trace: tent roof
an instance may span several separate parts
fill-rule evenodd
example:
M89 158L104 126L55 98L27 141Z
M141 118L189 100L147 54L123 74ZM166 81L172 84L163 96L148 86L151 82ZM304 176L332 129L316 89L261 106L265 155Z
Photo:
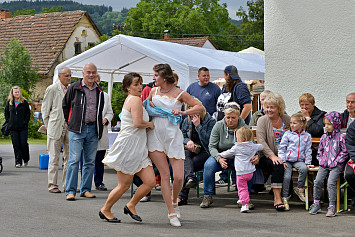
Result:
M239 53L245 53L256 54L265 55L265 52L257 48L253 47L249 47L249 48L239 51Z
M209 68L211 80L223 77L224 68L228 65L235 65L238 69L240 76L243 80L264 80L265 64L265 59L264 55L239 53L219 50L208 49L173 43L142 38L123 35L121 34L110 39L60 64L56 67L53 82L57 81L58 68L69 67L72 71L73 77L82 77L82 70L84 65L88 63L94 63L97 67L102 81L117 82L121 82L125 74L129 72L137 72L141 74L145 83L152 81L153 73L152 69L155 64L162 63L168 63L179 76L179 86L183 89L187 89L188 85L197 80L197 72L200 67L204 66Z

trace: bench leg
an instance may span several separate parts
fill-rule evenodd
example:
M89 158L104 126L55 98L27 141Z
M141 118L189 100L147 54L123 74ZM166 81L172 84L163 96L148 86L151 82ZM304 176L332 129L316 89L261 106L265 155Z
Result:
M305 196L306 200L305 205L305 209L308 210L309 208L309 199L308 190L309 192L308 187L309 189L308 184L308 174L307 174L305 182Z
M197 171L196 173L195 171L195 175L197 180L196 192L197 190L197 198L199 198L200 197L199 192L199 171Z
M340 175L337 181L337 197L336 208L338 214L340 211L340 195L341 191L340 186Z

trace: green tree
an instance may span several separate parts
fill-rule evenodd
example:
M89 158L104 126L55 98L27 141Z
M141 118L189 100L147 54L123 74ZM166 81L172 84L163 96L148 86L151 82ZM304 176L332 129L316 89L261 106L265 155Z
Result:
M246 48L252 46L264 50L264 0L251 0L247 2L248 9L249 8L247 13L241 6L236 15L236 16L242 19L242 24L238 27L240 27L241 41L241 47Z
M22 10L18 10L14 11L13 16L14 17L21 15L35 15L35 9L28 9L22 8Z
M51 7L48 8L44 7L43 6L41 13L48 13L57 12L61 12L63 8L63 6L55 6Z
M12 39L9 44L5 45L2 50L3 56L0 56L0 83L1 85L0 89L6 88L8 94L8 87L11 87L15 85L19 86L23 89L29 93L34 88L37 81L38 81L39 75L37 74L38 68L33 66L31 57L28 50L26 50L24 46L20 44L19 40L15 39Z
M212 41L221 49L225 49L229 50L233 47L230 34L236 34L236 26L230 20L228 13L226 3L219 4L217 0L141 0L135 8L131 8L128 12L129 16L125 19L127 27L126 32L131 35L136 35L147 38L158 38L165 30L169 30L171 37L181 37L204 36L209 35Z

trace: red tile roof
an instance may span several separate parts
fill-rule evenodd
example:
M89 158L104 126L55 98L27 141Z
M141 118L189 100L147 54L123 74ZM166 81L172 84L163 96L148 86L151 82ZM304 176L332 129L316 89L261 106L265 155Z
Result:
M33 60L33 64L39 66L39 72L43 74L47 74L57 61L59 56L76 27L77 25L84 15L88 17L98 34L101 35L99 31L86 11L68 11L66 12L60 12L31 15L23 15L12 18L0 19L0 51L3 49L4 45L9 43L12 38L17 38L25 47L30 53Z
M198 47L202 47L206 42L206 41L210 41L211 44L217 49L219 48L208 38L210 37L195 37L193 38L174 38L162 39L158 39L156 40L171 42L171 43L175 43L192 46Z

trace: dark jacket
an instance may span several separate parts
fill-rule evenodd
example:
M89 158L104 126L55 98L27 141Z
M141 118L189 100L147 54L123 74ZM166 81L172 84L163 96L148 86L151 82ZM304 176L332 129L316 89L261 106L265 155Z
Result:
M348 118L349 120L349 114L348 110L346 110L342 113L341 114L341 128L347 128Z
M323 119L326 112L324 111L319 110L315 105L314 108L314 109L310 117L312 118L308 121L306 131L313 137L321 137L324 133L323 126L324 128L324 123Z
M345 139L345 143L346 145L347 151L351 160L355 162L355 122L352 122L347 130Z
M206 115L204 119L196 128L196 130L199 136L201 142L205 150L209 153L209 148L208 150L210 136L212 129L216 122L217 121L213 118L207 112ZM192 140L191 139L192 134L192 121L187 118L189 117L186 117L183 122L182 125L181 129L184 137L184 144L186 145L188 141Z
M18 130L16 131L28 129L28 125L30 118L30 110L28 102L25 99L24 102L19 104L16 108L15 105L16 104L10 105L9 101L7 101L5 109L5 120L8 121L8 127L9 131L14 130Z
M64 96L62 104L65 121L67 122L68 126L68 130L77 133L82 133L82 128L84 124L84 120L86 111L86 98L84 89L82 87L82 79L76 82L70 86L65 96ZM100 139L102 136L103 127L102 120L102 114L104 103L104 94L102 88L98 85L96 89L97 95L97 110L96 121L98 137Z

